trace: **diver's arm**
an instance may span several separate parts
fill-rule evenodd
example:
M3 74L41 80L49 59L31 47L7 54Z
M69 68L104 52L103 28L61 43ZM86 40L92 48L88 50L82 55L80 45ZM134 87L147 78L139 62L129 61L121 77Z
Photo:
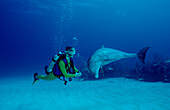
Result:
M74 65L74 70L75 72L79 72L79 71Z
M52 58L52 60L47 69L47 72L51 73L56 62L59 57L57 54L53 56L55 57Z
M74 65L74 70L76 73L77 74L78 73L80 77L82 74Z
M64 61L60 60L62 61L59 61L59 65L60 69L66 79L67 78L76 77L76 74L68 74L66 71L65 65Z

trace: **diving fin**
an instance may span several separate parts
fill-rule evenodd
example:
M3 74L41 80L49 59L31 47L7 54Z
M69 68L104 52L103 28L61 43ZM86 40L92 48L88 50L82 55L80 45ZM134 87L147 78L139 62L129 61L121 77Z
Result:
M137 53L137 55L141 63L142 62L144 65L145 63L145 61L146 53L150 47L146 47L142 49Z
M33 85L39 81L39 80L40 79L35 77L39 74L37 73L38 72L34 73L34 80L32 84Z

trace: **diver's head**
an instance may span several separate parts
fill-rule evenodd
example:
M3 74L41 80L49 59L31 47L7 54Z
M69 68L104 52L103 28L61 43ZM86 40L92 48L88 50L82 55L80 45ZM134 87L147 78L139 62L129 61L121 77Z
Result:
M65 48L65 52L67 56L71 58L75 55L76 51L74 47L68 46Z

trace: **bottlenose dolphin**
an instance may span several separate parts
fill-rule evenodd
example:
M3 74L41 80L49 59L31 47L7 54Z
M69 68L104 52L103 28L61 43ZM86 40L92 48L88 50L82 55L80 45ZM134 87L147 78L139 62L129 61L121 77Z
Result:
M99 69L104 66L108 64L121 59L134 57L138 57L138 59L139 59L141 63L145 64L144 60L145 60L146 53L147 51L150 47L146 47L142 49L137 53L128 53L121 51L110 48L107 48L103 47L99 49L94 52L88 60L87 65L88 65L88 69L91 70L89 71L95 75L95 78L98 78L99 76Z

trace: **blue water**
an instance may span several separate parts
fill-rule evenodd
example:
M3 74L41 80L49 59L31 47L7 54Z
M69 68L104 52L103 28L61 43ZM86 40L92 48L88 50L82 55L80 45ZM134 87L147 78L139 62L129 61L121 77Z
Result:
M94 51L102 46L108 47L128 52L138 52L142 47L150 46L151 48L148 53L147 61L149 61L153 53L157 53L165 57L170 58L170 43L169 45L170 37L170 1L168 0L104 0L1 0L0 3L0 52L0 74L5 77L14 76L23 76L32 75L36 71L43 71L43 67L49 64L53 55L59 50L64 50L65 46L70 45L75 47L81 58L85 62ZM75 65L79 65L79 61L77 61Z

